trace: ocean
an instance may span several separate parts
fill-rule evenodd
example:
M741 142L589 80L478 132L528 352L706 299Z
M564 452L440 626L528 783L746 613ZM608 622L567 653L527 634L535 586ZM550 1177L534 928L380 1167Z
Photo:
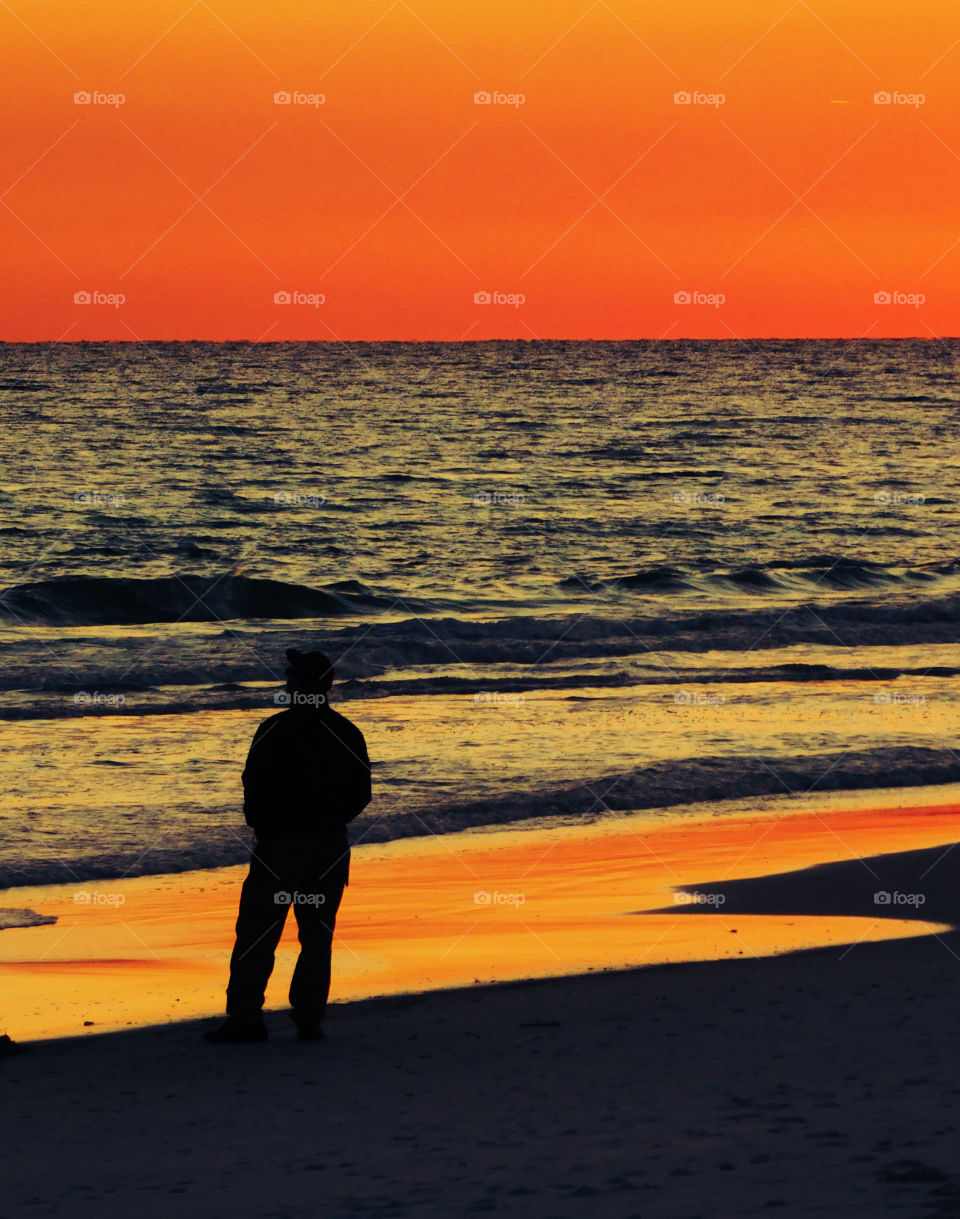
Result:
M288 645L324 649L337 661L336 705L364 730L374 763L375 801L352 829L356 842L552 818L573 822L642 809L666 817L818 792L944 784L959 781L957 616L960 605L958 341L839 341L172 344L0 344L0 650L1 887L180 870L241 862L247 851L239 773L257 721L276 710Z

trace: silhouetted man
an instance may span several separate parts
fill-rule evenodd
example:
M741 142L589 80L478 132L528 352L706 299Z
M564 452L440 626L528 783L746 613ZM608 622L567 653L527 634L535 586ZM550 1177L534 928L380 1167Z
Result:
M203 1035L214 1043L262 1041L268 1037L262 1014L266 987L288 910L294 908L301 948L289 992L291 1014L301 1039L319 1038L329 990L332 942L337 911L349 876L350 847L345 827L371 800L370 765L363 735L357 727L330 707L327 696L335 675L330 660L320 652L304 653L289 649L286 675L287 709L264 720L255 733L243 774L245 818L256 834L248 875L243 884L227 993L227 1022Z

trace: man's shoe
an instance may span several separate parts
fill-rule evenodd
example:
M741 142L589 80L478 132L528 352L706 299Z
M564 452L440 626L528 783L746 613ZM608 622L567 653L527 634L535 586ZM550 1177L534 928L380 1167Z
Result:
M299 1013L295 1010L291 1010L289 1014L297 1029L298 1039L306 1041L324 1039L324 1034L319 1024L314 1020Z
M240 1022L228 1017L226 1022L215 1029L207 1030L202 1034L205 1040L214 1044L265 1042L268 1038L268 1032L262 1021L252 1022Z

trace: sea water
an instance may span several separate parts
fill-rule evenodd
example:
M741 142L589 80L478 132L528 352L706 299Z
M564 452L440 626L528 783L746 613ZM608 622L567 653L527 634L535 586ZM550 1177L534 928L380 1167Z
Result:
M0 550L1 885L237 863L247 848L238 775L256 722L279 709L286 646L322 648L336 660L338 706L364 729L375 765L375 801L353 829L362 841L557 815L575 819L743 797L956 781L957 613L960 603L958 341L538 342L331 344L158 343L0 345Z

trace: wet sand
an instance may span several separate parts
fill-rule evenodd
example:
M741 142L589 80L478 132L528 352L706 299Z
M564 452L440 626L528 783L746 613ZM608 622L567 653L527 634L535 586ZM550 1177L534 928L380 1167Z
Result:
M921 808L863 808L665 824L643 816L621 816L588 826L471 832L357 847L338 925L332 1003L378 996L672 962L762 956L797 949L926 934L949 925L952 907L924 896L922 904L875 904L873 893L897 887L856 858L945 846L960 838L960 807L951 805ZM25 907L58 920L54 925L2 930L3 1030L18 1041L97 1033L219 1013L243 868L228 868L166 876L9 890L0 895L0 906ZM827 863L846 864L849 874L825 881L827 891L784 905L744 909L743 881ZM288 921L268 996L268 1007L283 1007L297 947L293 916ZM902 894L925 888L949 871L945 863L923 881L916 874Z

